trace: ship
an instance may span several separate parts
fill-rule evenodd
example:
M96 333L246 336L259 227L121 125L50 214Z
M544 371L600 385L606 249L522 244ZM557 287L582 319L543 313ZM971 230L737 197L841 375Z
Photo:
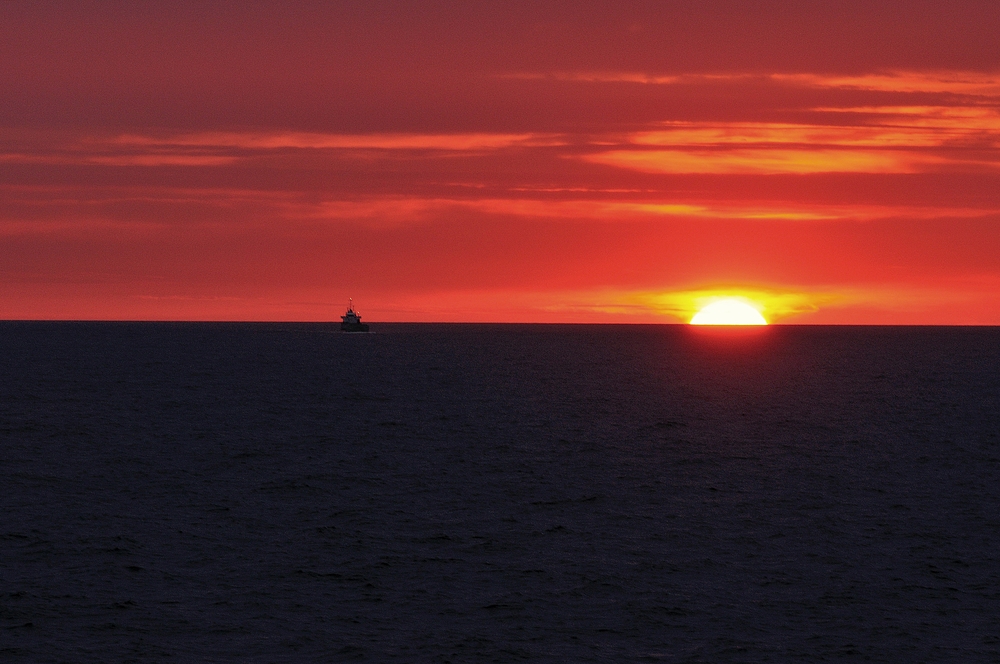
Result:
M361 322L361 316L353 309L353 301L351 298L349 302L349 307L346 313L342 317L341 330L345 332L368 332L369 325Z

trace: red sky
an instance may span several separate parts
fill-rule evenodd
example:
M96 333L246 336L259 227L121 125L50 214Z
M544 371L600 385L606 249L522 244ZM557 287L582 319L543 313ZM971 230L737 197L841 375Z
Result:
M541 321L680 322L711 296L733 294L753 298L776 323L1000 324L1000 2L743 2L473 3L423 2L224 3L0 3L0 319L335 320L352 296L367 321Z

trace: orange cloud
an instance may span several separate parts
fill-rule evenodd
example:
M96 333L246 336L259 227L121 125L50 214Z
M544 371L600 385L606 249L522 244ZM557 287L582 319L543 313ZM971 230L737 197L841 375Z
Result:
M1000 161L992 152L1000 143L1000 112L993 108L970 106L875 106L839 108L833 107L810 109L815 113L838 113L848 123L795 123L676 121L661 123L658 128L628 135L621 148L582 157L589 161L649 172L670 173L731 173L748 174L852 172L863 173L912 173L938 169L945 166L976 169L997 167ZM675 149L663 150L633 150L625 146L655 146Z
M115 136L67 136L65 131L33 137L29 149L0 152L0 163L66 165L125 166L153 167L158 166L183 166L206 167L231 165L252 156L254 151L283 149L348 150L420 150L462 152L477 152L517 147L557 146L565 143L555 135L526 133L516 134L481 133L447 134L328 134L280 131L276 132L207 132L160 137L149 135L126 134Z
M303 215L312 217L369 219L377 222L404 223L418 222L438 216L450 210L465 210L487 214L545 218L588 219L619 221L661 217L727 219L823 220L845 218L863 218L878 215L874 210L858 208L829 208L825 210L808 209L777 205L770 207L751 202L726 205L680 202L635 202L619 200L550 200L503 198L473 200L409 198L385 199L326 202L315 208L307 207L302 209Z
M206 148L273 149L284 148L325 149L452 150L456 151L506 148L516 146L556 145L561 144L554 135L526 133L514 134L475 133L443 134L402 133L396 134L334 134L299 132L204 132L176 135L162 138L139 135L122 135L110 140L114 144L130 146L194 146Z
M903 148L928 148L946 146L995 147L1000 145L1000 114L992 109L938 107L870 107L866 108L818 108L813 110L819 112L850 114L864 117L865 124L837 125L773 123L730 123L678 122L664 123L660 129L631 134L627 139L633 144L677 147L704 146L760 146L798 144L812 146Z
M818 112L852 114L864 119L865 123L895 130L906 135L935 137L934 145L953 144L962 139L977 139L989 141L993 147L1000 145L1000 112L990 107L968 106L872 106L868 107L822 107L811 110ZM854 127L854 129L866 129L863 127Z
M618 221L648 220L657 218L804 221L826 221L841 220L864 221L892 218L925 219L987 217L1000 214L1000 209L988 207L972 207L881 205L826 205L814 204L807 207L780 202L746 201L715 202L705 201L638 201L607 199L550 200L517 198L463 199L399 197L326 202L315 204L289 202L286 208L291 217L322 219L356 219L394 225L426 221L459 210L486 214L555 219Z
M674 174L698 173L709 174L759 174L864 173L913 173L948 162L943 158L905 151L816 149L812 150L768 149L734 149L717 151L709 150L616 150L584 156L585 161L646 172Z
M550 73L532 72L519 72L502 74L498 77L505 79L524 80L547 80L598 83L632 83L657 85L674 84L690 78L690 76L668 75L655 75L639 72L605 71L559 71Z
M958 71L895 71L884 73L877 73L855 76L846 76L811 74L771 74L770 78L777 81L809 87L857 89L884 92L915 93L947 93L977 96L1000 96L1000 73L990 72Z
M737 81L772 81L799 87L846 89L903 93L947 93L960 95L993 97L1000 96L1000 73L956 70L918 71L901 70L855 75L836 75L805 73L777 73L765 74L743 73L683 74L661 74L637 71L605 71L518 72L502 74L501 78L524 80L551 80L590 83L630 83L648 85L666 85L712 83L725 83Z
M174 154L166 153L103 155L64 153L50 154L0 153L0 163L63 165L137 166L220 166L232 164L239 160L235 157L218 155Z
M116 166L219 166L232 164L238 160L234 157L211 155L159 154L142 154L136 155L89 156L81 159L81 162L99 165Z

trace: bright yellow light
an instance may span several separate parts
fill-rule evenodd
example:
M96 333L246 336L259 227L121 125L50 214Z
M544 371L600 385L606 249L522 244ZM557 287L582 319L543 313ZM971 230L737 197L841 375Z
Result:
M758 309L749 302L740 298L731 297L715 300L705 306L691 319L690 324L695 325L767 325L767 322Z

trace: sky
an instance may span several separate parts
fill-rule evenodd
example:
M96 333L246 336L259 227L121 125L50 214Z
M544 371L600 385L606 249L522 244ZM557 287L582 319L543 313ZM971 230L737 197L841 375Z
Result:
M438 321L679 323L717 296L736 295L756 302L770 322L801 324L1000 324L1000 13L996 1L776 2L365 2L0 2L0 319L337 321L351 297L366 321Z

